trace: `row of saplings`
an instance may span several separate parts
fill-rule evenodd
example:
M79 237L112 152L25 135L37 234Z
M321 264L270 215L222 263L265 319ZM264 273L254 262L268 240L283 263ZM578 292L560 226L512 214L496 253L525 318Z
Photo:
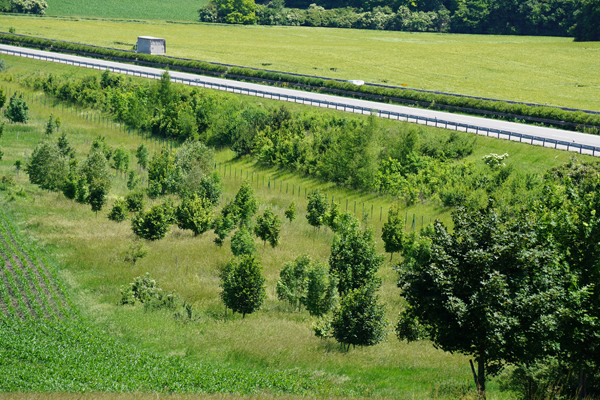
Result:
M184 229L189 229L197 236L213 228L216 235L215 241L219 246L237 228L231 239L231 248L235 257L221 273L224 302L228 308L245 315L259 309L265 297L264 281L251 232L275 248L279 243L281 220L269 209L252 221L258 209L258 203L249 184L245 182L232 200L223 206L219 214L214 218L214 209L221 196L220 181L217 174L208 173L214 165L213 152L202 143L184 143L175 153L165 150L148 160L149 152L142 144L137 151L138 164L149 171L148 192L152 197L171 193L180 195L181 203L175 207L170 197L144 212L144 193L132 190L124 199L117 199L108 214L109 218L116 221L125 221L129 212L137 213L132 219L132 230L137 236L149 240L157 240L164 237L173 223ZM360 231L358 221L350 213L341 213L337 203L330 207L323 193L316 191L309 195L307 221L316 228L326 224L336 233L328 268L303 256L283 268L277 290L278 297L288 301L295 307L304 306L312 315L323 316L336 309L333 318L325 317L315 327L316 336L325 337L332 336L346 345L373 345L384 339L386 324L383 306L378 304L375 292L381 282L375 276L383 258L376 254L372 231ZM37 145L26 167L31 182L50 190L62 190L66 197L91 205L93 211L100 211L106 202L111 183L110 165L118 172L127 172L129 161L128 153L121 148L114 150L108 147L104 139L100 137L95 140L85 161L79 164L64 132L55 142L52 138L57 126L50 117L46 137ZM141 290L139 295L137 288L152 286L148 277L141 277L124 292L123 303L139 300L151 306L169 306L177 303L173 294L155 290ZM386 246L402 235L401 217L397 219L393 234L385 236ZM284 214L291 221L297 216L293 202Z
M277 295L280 300L287 301L292 308L300 310L303 305L311 315L321 317L313 327L317 337L333 337L345 347L360 345L375 345L386 337L388 323L386 319L384 306L378 302L376 292L381 282L376 276L384 257L377 254L373 233L370 229L362 230L357 219L349 213L341 213L332 219L330 212L325 212L320 219L336 232L328 265L312 261L308 255L303 255L286 264L280 272L280 279L277 283ZM265 281L254 243L247 226L248 221L238 216L239 228L232 237L231 246L234 256L220 272L221 297L226 307L244 316L260 309L266 297ZM122 304L133 304L138 301L149 307L174 307L177 303L175 294L161 290L153 279L147 276L135 278L132 283L122 288ZM315 204L323 202L324 196L317 192L309 199L309 209L315 209ZM192 318L191 306L184 304L185 313L177 313L176 316ZM249 186L243 185L235 199L240 200L240 193L251 194ZM314 218L314 213L309 212L306 219ZM262 223L260 215L254 229Z
M385 338L387 323L383 306L378 303L375 292L381 282L375 277L383 258L377 255L372 230L360 231L358 219L348 213L340 213L337 205L329 209L325 196L316 190L309 197L307 220L314 226L326 225L336 232L328 267L304 255L285 265L281 272L277 287L278 298L289 302L292 307L298 309L304 306L311 315L323 317L314 327L315 334L320 337L334 337L345 346L356 345L374 345ZM140 237L151 240L159 239L165 235L171 222L183 229L190 229L198 236L213 227L217 234L215 241L220 245L232 229L238 228L231 238L231 249L235 257L220 272L222 293L221 297L226 307L245 316L258 310L266 297L262 270L251 231L274 247L278 245L281 222L278 216L268 209L256 218L256 222L252 225L252 219L258 208L258 203L248 182L241 186L234 199L223 207L219 216L213 218L213 203L196 193L184 198L178 207L174 207L167 202L153 207L147 212L139 211L132 221L132 230ZM122 304L131 304L140 301L148 307L165 306L170 307L175 305L172 293L163 292L149 276L136 278L134 282L122 289ZM135 201L142 198L138 193L132 193L123 200L117 200L109 213L109 218L119 221L123 220L128 209L134 211L142 209ZM295 217L295 205L293 202L284 214L291 222ZM184 314L191 318L191 308L186 304Z

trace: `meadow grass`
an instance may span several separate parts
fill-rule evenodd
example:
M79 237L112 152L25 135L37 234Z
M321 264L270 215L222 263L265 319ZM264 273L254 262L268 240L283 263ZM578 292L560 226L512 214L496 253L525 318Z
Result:
M347 389L354 395L399 398L429 398L440 387L469 385L471 380L467 357L435 350L429 342L406 343L398 341L391 331L386 342L371 348L359 348L346 353L333 341L314 338L310 329L314 319L305 312L292 312L287 305L278 301L274 292L279 270L283 264L303 254L326 263L333 235L330 231L316 231L306 223L304 190L319 188L337 199L373 205L376 213L369 223L375 229L379 251L383 252L377 208L386 210L393 200L385 196L348 190L289 172L261 166L249 158L235 159L229 150L217 151L218 170L223 178L225 198L231 198L242 183L240 174L250 176L261 206L259 212L269 207L284 220L280 247L274 249L257 242L267 284L267 300L262 310L243 319L238 316L225 318L223 306L218 296L218 271L231 256L228 239L221 248L213 243L214 234L210 232L198 237L174 227L164 240L146 243L150 254L133 265L124 261L123 252L134 238L129 222L115 223L106 218L107 211L115 198L126 193L122 178L116 178L107 208L95 216L88 207L68 200L61 194L46 192L28 183L26 173L15 174L14 162L30 154L43 133L43 126L50 113L60 117L79 158L85 157L96 135L104 135L111 147L122 145L132 152L143 139L118 129L91 122L76 110L44 104L42 93L25 92L37 98L29 103L34 120L26 126L8 124L0 145L6 153L0 164L0 175L11 175L28 196L8 201L5 192L0 192L2 208L22 231L34 241L59 269L59 277L68 284L70 294L86 318L119 340L163 355L182 356L195 361L214 363L227 367L271 370L297 368L325 377ZM146 272L158 279L163 289L175 291L194 307L194 319L186 323L174 319L171 311L146 312L142 306L118 306L119 288ZM479 136L471 161L480 162L483 154L508 152L510 161L516 169L540 173L567 160L572 153ZM383 281L379 294L387 309L387 317L393 324L402 305L391 264L387 258L379 273ZM16 75L29 69L44 68L51 72L93 73L73 67L7 57L11 74ZM450 210L428 203L420 203L406 209L407 213L449 221ZM292 200L298 205L298 219L291 223L283 219L283 211ZM509 398L510 394L498 392L496 382L490 385L490 398ZM14 82L1 82L5 89L24 90ZM162 145L147 141L153 152ZM268 178L275 178L275 184L268 188ZM400 122L384 121L391 126Z
M174 23L157 20L132 21L85 18L72 18L17 16L0 16L0 30L8 31L9 27L14 27L17 33L125 49L131 49L139 35L150 35L166 38L168 55L216 62L343 79L361 79L368 82L398 85L463 94L596 110L600 110L600 75L597 70L600 59L600 42L575 43L572 38L416 33L326 28L259 26L239 26L197 23Z

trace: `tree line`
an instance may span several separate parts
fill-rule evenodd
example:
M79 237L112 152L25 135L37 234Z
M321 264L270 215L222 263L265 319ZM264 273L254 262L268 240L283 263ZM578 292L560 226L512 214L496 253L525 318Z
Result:
M255 4L254 0L213 0L199 9L200 21L246 24L330 27L421 32L437 32L514 35L573 36L579 41L600 41L600 29L595 22L600 14L600 0L559 0L543 1L469 0L465 1L447 0L429 0L414 2L402 0L346 1L324 0L288 0L286 8L283 0L273 0L264 4Z
M450 206L467 202L476 206L487 193L503 192L503 202L518 202L529 193L520 188L539 189L541 182L538 175L520 172L510 167L497 169L483 163L465 162L464 158L472 153L477 139L473 135L405 124L386 125L374 117L339 116L314 110L293 111L284 106L274 107L240 99L229 94L171 84L168 73L158 82L138 83L106 71L100 77L90 76L76 80L54 75L38 75L25 78L28 85L64 100L106 111L132 128L146 130L157 136L181 141L198 140L209 146L229 146L240 156L250 156L267 165L280 167L352 188L390 194L409 204L426 200ZM173 181L170 177L167 181L151 182L151 192L173 193ZM165 154L157 157L165 171L178 171L171 159L176 156Z

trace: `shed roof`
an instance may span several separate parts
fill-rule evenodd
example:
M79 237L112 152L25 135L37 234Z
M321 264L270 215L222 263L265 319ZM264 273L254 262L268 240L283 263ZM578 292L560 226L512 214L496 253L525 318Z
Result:
M138 36L138 39L148 39L161 40L165 40L162 38L155 37L149 36Z

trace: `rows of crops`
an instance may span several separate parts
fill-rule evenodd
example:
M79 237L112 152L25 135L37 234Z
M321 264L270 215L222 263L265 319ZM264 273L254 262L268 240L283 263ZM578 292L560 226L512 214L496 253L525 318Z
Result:
M52 273L43 258L27 246L0 210L0 392L47 391L83 392L87 391L203 392L207 393L222 392L249 394L259 392L344 395L345 389L334 385L328 378L316 377L309 372L231 368L204 363L200 364L181 357L165 357L134 349L104 335L96 328L89 325L73 306L60 282Z

